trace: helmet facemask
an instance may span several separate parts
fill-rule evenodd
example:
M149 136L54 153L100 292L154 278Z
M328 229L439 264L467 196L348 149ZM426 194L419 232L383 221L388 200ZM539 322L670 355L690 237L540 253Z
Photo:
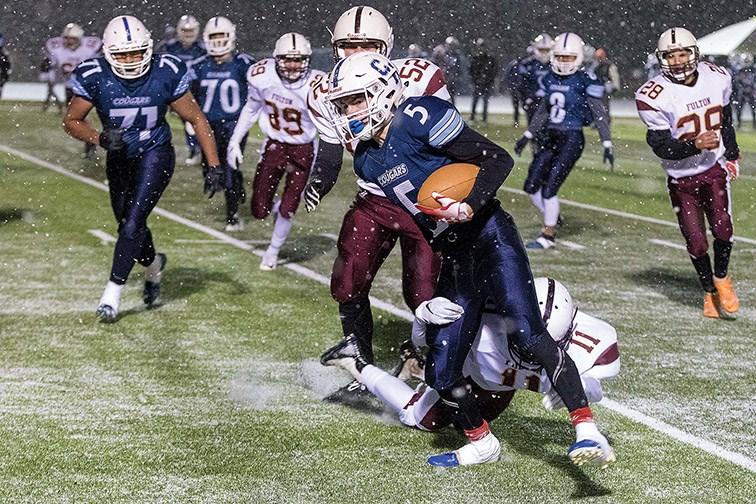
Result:
M550 65L554 73L563 76L571 75L577 72L583 64L584 58L584 43L581 37L574 33L566 32L556 37L551 55Z
M292 32L283 35L276 42L273 54L275 61L275 68L284 85L296 83L308 74L310 65L310 60L312 53L311 45L308 39L299 33Z
M215 57L223 56L230 53L235 49L236 37L236 27L231 21L224 17L219 16L210 19L205 27L203 34L203 39L207 54Z
M674 82L680 83L684 83L688 78L696 73L699 60L698 46L691 46L662 52L657 50L656 55L663 75ZM689 55L686 61L678 63L671 64L666 60L669 55L680 51L686 51Z
M367 141L377 136L391 120L397 107L401 103L404 84L400 79L396 67L384 57L370 53L358 53L341 62L334 70L329 83L328 99L335 108L337 115L332 122L343 142L350 143L355 140ZM366 107L349 114L345 103L363 99Z
M153 42L150 33L140 21L132 16L120 16L110 21L103 35L103 52L114 74L125 79L136 79L146 74L150 67L152 55ZM124 55L136 53L140 57L135 61L123 62Z

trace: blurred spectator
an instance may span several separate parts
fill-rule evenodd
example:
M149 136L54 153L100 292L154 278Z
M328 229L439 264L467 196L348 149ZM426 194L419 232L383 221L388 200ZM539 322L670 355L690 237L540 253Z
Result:
M662 72L659 65L658 59L654 53L650 53L644 66L644 71L645 69L647 76L648 81Z
M488 104L499 69L499 65L497 59L493 56L489 54L486 42L482 38L478 38L475 42L477 53L471 57L469 71L473 84L473 94L470 120L475 121L476 110L478 102L482 99L482 121L487 124L488 114Z
M163 38L155 45L154 52L159 53L167 52L166 47L170 45L175 43L177 39L177 34L176 27L167 24L164 28Z
M452 103L455 103L455 96L459 94L461 85L463 78L461 74L463 68L465 68L465 56L461 53L458 40L452 36L447 37L443 46L437 46L434 50L434 57L439 60L433 59L433 62L442 69L446 82L447 88L450 94ZM443 51L439 50L442 47Z
M731 63L730 70L733 76L732 87L733 85L733 97L732 101L737 121L738 130L742 124L742 115L743 109L747 104L751 109L753 129L756 129L756 75L754 67L754 55L748 52L738 53Z
M4 85L9 79L11 71L11 63L5 48L6 41L2 34L0 34L0 97L2 97L2 90Z
M423 59L427 58L427 53L423 50L421 46L413 43L409 46L407 54L407 58L423 58Z
M610 108L610 102L614 94L619 90L621 85L619 72L616 64L609 60L605 48L598 48L594 53L593 64L588 68L602 81L604 88L603 103L608 115L609 122L611 121Z

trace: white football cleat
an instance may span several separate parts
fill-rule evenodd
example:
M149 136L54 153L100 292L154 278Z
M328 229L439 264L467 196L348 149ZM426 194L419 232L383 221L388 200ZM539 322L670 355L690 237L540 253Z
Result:
M201 150L185 160L185 164L191 166L195 166L200 164L202 160L202 155Z
M104 304L100 304L97 309L96 314L98 318L101 322L108 323L112 323L116 321L117 315L117 308Z
M236 222L231 222L227 223L224 229L225 232L238 232L243 230L244 229L244 225L243 221L239 220L234 221Z
M120 298L126 284L120 285L110 281L106 285L105 289L98 304L96 314L100 321L108 323L112 323L116 320L120 303Z
M598 430L593 422L587 423L578 424L578 428L583 427L588 427L588 432L580 434L576 442L568 449L568 455L571 461L576 465L580 466L587 463L598 466L603 469L607 468L610 464L616 461L616 457L613 450L606 439Z
M270 247L268 247L261 260L260 269L264 271L270 271L274 270L277 266L278 260L278 250L273 249Z
M428 464L440 467L454 467L462 465L470 465L495 462L499 460L501 450L499 441L491 432L483 438L470 443L453 452L433 456L428 458Z

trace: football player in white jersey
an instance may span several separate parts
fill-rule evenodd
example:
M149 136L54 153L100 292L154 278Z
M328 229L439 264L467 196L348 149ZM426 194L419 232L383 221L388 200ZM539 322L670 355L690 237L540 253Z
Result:
M338 251L331 278L331 294L338 303L344 337L354 333L362 342L370 363L373 359L372 350L373 323L369 297L372 280L398 240L401 246L403 270L403 293L406 304L413 310L422 302L432 298L440 268L440 260L428 244L414 220L400 208L389 201L377 185L358 179L359 191L351 207L344 216L337 245ZM304 196L308 211L312 211L335 184L342 165L344 147L352 151L356 141L337 130L332 123L338 114L326 97L329 79L325 77L312 88L308 97L309 113L320 134L319 151ZM377 10L366 6L358 6L348 10L339 18L332 33L332 45L336 62L356 52L376 52L388 57L392 50L394 38L392 29L385 17ZM414 58L400 58L393 61L405 86L404 95L408 97L431 95L446 100L450 99L441 70L430 61ZM353 381L349 389L354 390L357 383Z
M492 311L484 313L477 337L464 364L464 375L475 396L483 417L489 422L498 417L508 406L516 390L530 390L544 395L542 401L546 409L553 410L563 409L564 405L548 379L544 370L529 362L514 345L505 346L500 342L507 341L506 321L501 315ZM616 331L611 325L578 310L565 286L553 279L541 277L534 279L540 310L550 336L563 348L576 364L588 402L599 402L603 397L601 380L614 378L620 371L620 361ZM324 353L321 362L325 365L336 365L349 371L375 395L399 414L399 418L405 425L427 431L437 431L453 422L453 410L442 401L437 391L422 383L414 389L404 382L411 377L423 379L423 359L412 345L403 345L402 362L393 375L373 365L366 365L360 373L355 366L355 357L333 358L344 354L344 342L337 351L330 350ZM413 327L412 342L424 347L426 324L449 324L462 315L462 307L444 298L435 298L421 304L417 310ZM590 461L604 467L615 460L614 451L599 433L604 455ZM577 430L577 442L581 441L583 433ZM591 438L597 439L595 432Z
M70 81L71 74L78 64L87 59L99 56L102 48L102 39L95 36L85 36L82 27L74 23L70 23L65 26L61 36L48 39L44 47L44 56L41 68L40 80L48 84L48 95L43 108L46 110L50 103L55 102L62 113L64 103L54 94L53 85L63 83L65 87L65 104L69 103L74 95ZM93 154L96 148L95 144L85 142L84 156L89 157Z
M264 219L272 212L276 216L271 241L261 261L260 269L268 271L276 269L279 252L292 226L292 218L296 212L315 157L317 131L307 112L307 95L314 83L325 73L310 68L311 46L307 38L298 33L287 33L280 37L275 44L274 57L262 60L250 68L247 74L248 97L228 146L227 155L228 164L235 169L243 160L241 141L256 121L266 137L254 179L251 205L252 215L257 219ZM280 199L275 198L279 182L286 177Z
M662 74L651 78L634 94L639 115L648 128L646 140L656 155L662 159L662 166L667 175L667 188L690 256L704 291L703 313L706 318L732 318L740 307L728 270L733 238L730 183L738 176L740 154L733 125L731 103L732 77L725 68L700 60L696 38L685 28L670 28L660 36L656 53ZM713 268L709 257L704 216L708 219L713 238Z

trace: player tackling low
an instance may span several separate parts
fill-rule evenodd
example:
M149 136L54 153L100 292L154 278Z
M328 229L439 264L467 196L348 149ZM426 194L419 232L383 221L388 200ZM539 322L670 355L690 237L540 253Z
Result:
M728 270L733 238L730 184L739 174L739 150L733 125L731 105L732 80L728 70L710 63L699 61L699 50L695 37L685 28L672 28L661 34L656 53L662 73L646 82L635 94L638 113L648 128L646 139L656 155L662 158L662 166L667 174L667 188L688 251L705 293L703 307L704 317L730 318L739 310L739 304ZM713 271L709 255L704 216L708 219L713 237L714 264Z

